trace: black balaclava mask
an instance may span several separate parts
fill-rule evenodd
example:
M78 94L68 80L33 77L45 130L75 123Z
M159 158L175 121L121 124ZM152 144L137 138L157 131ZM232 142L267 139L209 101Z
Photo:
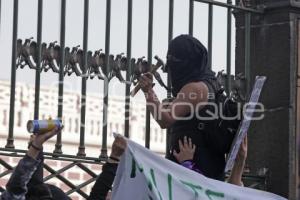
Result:
M215 79L215 73L208 68L207 63L207 51L200 41L193 37L188 35L180 35L172 40L169 45L167 56L167 69L170 76L171 77L172 91L173 96L176 97L181 88L185 85L191 82L204 81L204 80Z

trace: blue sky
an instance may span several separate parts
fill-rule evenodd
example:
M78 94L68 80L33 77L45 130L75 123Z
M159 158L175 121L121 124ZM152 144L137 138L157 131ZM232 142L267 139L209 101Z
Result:
M0 39L0 51L1 67L0 79L10 80L11 66L11 45L13 13L13 0L2 0ZM147 56L148 0L133 0L133 5L132 56L135 57ZM127 0L112 0L111 27L111 54L126 53L127 37ZM227 9L214 6L213 37L213 59L212 63L214 71L219 71L226 68ZM154 0L154 17L153 40L153 55L157 55L165 60L168 40L168 0ZM105 39L105 18L106 0L90 0L89 27L89 39L88 46L89 50L93 50L104 49ZM84 0L67 0L66 31L66 46L72 47L78 45L82 46L83 28L83 10ZM60 0L44 0L43 27L42 41L48 43L56 40L59 41L60 14ZM33 36L36 41L37 5L37 0L19 0L19 15L18 38L25 39ZM198 38L207 47L208 6L206 4L195 2L194 15L194 36ZM189 0L175 0L174 11L174 37L178 35L188 33L188 18ZM35 71L27 69L17 71L17 82L34 83L35 77ZM73 76L64 78L68 89L80 91L81 85L81 79L77 77ZM50 72L41 74L41 85L55 84L58 79L58 75ZM110 90L110 94L123 95L126 86L115 80L111 82ZM88 92L101 92L103 87L103 82L96 79L88 82ZM232 70L234 73L234 48L235 44L234 23L234 16L232 26ZM165 91L157 86L157 90L160 94L161 99L165 96Z

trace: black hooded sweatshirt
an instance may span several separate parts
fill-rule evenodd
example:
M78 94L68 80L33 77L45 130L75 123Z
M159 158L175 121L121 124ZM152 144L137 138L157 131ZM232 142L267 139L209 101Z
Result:
M167 69L171 79L173 97L176 97L183 86L192 82L199 82L201 81L205 83L209 89L209 93L215 93L217 86L215 74L207 65L207 51L200 41L193 37L188 35L180 35L172 40L169 45L167 60ZM193 161L203 174L207 177L223 181L224 177L225 155L219 152L211 145L204 128L202 128L212 122L200 121L196 117L195 113L193 113L193 118L189 120L178 120L171 126L170 145L170 152L179 151L178 142L180 139L182 140L184 136L190 137L196 146L196 150ZM177 161L171 152L167 157L167 158L177 163ZM201 116L205 115L206 106L199 111L197 111Z

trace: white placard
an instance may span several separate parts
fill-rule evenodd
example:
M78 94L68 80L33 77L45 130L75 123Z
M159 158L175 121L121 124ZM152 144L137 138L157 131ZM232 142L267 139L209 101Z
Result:
M250 99L243 113L244 118L243 119L241 123L237 133L233 141L229 155L228 154L225 170L225 172L232 170L238 152L241 144L247 133L250 125L251 119L255 110L255 108L258 102L263 86L265 82L266 78L265 76L257 76L255 80L255 83L251 94Z

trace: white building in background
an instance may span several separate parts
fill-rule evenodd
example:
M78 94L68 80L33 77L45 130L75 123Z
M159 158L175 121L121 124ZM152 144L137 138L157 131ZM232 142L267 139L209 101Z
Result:
M34 85L30 85L22 83L17 83L16 87L15 108L15 122L14 135L16 139L16 148L19 148L17 141L20 138L27 138L28 134L26 129L27 121L33 119L34 105L34 93L35 95ZM63 118L64 130L62 134L64 149L64 143L71 144L76 147L79 143L80 127L80 109L81 97L80 93L75 92L65 91L63 98ZM102 142L103 98L98 94L91 93L87 94L86 103L85 141L88 152L89 147L100 146ZM122 134L124 133L124 129L125 97L109 96L108 117L108 145L112 144L113 138L112 132L116 132ZM145 136L145 103L131 98L130 131L130 138L139 143L144 144ZM40 96L40 119L56 118L57 114L58 94L58 89L41 85ZM9 114L10 88L10 83L7 81L0 81L0 132L1 138L5 138L8 134ZM154 120L151 120L151 149L162 154L165 150L165 130L162 130ZM70 151L66 148L63 153L74 154L74 151ZM3 141L2 139L0 145L3 146Z
M65 91L63 98L63 119L64 129L62 135L62 150L64 154L76 155L78 151L80 131L80 111L81 95L77 92ZM16 149L26 149L29 136L26 127L27 121L33 119L35 87L31 85L17 82L16 87L15 106L14 143ZM99 94L88 93L86 100L85 146L86 157L99 157L101 148L102 141L103 99ZM108 131L107 142L109 148L113 141L113 131L124 135L125 97L109 96L108 117ZM130 130L130 138L135 141L143 145L145 144L145 102L131 99ZM5 146L8 133L10 102L10 81L0 81L0 148ZM40 119L56 118L57 114L58 94L58 89L55 87L45 86L41 86L40 91ZM165 152L166 136L166 131L161 129L155 121L151 119L151 132L150 149L162 154ZM86 175L77 168L65 175L76 184L86 180ZM55 137L43 147L45 152L53 152L55 145ZM55 168L63 167L64 163L49 161L50 165ZM18 160L11 158L5 158L10 164L15 165ZM56 180L50 182L68 190L63 184ZM102 168L93 166L90 167L98 174ZM88 193L93 183L84 189ZM75 194L71 199L82 199ZM6 178L0 185L4 185L8 178ZM5 168L0 165L0 173ZM1 155L0 159L4 159Z

